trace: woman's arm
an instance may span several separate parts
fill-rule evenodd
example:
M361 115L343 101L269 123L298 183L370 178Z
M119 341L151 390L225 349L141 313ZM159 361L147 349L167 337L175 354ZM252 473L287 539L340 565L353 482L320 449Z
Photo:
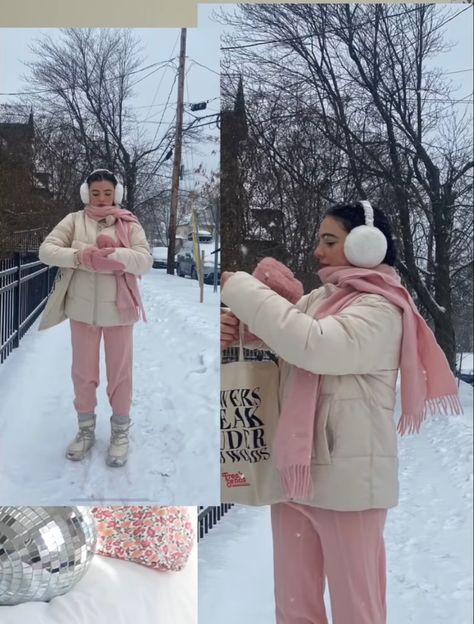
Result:
M74 213L70 213L56 225L56 226L47 236L44 240L39 249L39 258L43 263L48 265L69 268L76 268L78 265L78 257L77 259L78 250L71 248L74 236Z
M304 296L302 283L295 278L292 272L283 264L271 257L266 257L259 262L252 274L253 276L302 310L306 310L309 295ZM229 314L221 315L221 347L234 346L239 343L238 326L238 320L229 309ZM247 326L245 326L242 340L244 346L248 349L270 351L269 347L261 339L250 332ZM221 276L221 288L233 276L236 272L223 272Z
M141 225L133 223L131 228L130 239L131 246L128 248L121 247L116 249L109 257L122 263L125 265L125 272L137 275L142 275L148 272L151 268L153 264L153 258L146 237L145 233Z
M393 355L398 351L402 333L401 312L381 296L373 295L362 295L359 299L339 313L317 320L301 311L298 306L293 305L248 274L238 271L224 286L221 296L224 303L229 306L235 315L247 324L251 332L258 336L283 359L292 364L314 373L339 375L371 373L381 369L389 354Z

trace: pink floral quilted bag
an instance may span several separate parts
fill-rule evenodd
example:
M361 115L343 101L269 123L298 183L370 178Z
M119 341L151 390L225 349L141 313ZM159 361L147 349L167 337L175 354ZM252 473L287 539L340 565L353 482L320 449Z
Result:
M160 571L178 571L184 568L192 548L194 540L194 526L188 509L184 507L128 506L91 507L91 509L96 521L98 538L96 553L102 555L132 561Z

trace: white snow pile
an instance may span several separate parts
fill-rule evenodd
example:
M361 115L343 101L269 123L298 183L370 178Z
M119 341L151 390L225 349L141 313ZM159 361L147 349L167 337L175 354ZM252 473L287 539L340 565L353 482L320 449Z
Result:
M462 381L460 387L465 415L452 417L438 416L429 418L420 434L400 438L400 468L401 496L399 506L389 511L385 535L386 539L388 571L388 624L469 624L473 621L472 598L472 557L473 481L472 476L473 388ZM210 624L275 624L274 610L270 516L268 507L254 508L234 506L199 544L200 621Z
M105 391L106 381L103 355L101 365L101 384L98 391L97 423L97 440L90 457L81 462L71 462L64 458L65 447L75 435L76 425L70 369L71 353L68 322L39 333L36 324L22 340L20 346L0 367L0 500L3 505L138 504L179 504L198 505L201 501L218 502L218 432L216 426L216 409L219 399L219 350L218 339L219 293L213 293L212 286L205 286L204 303L199 304L199 287L196 281L182 279L154 269L143 278L141 285L148 323L140 322L135 325L134 396L131 415L133 421L129 462L122 468L108 468L104 460L110 433L110 409Z

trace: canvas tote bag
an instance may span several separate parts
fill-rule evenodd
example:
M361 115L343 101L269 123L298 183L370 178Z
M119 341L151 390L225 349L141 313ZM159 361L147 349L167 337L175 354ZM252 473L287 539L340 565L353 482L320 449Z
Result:
M44 330L50 328L63 322L67 318L65 312L65 305L67 292L76 269L70 268L60 267L57 271L55 280L39 323L38 330ZM76 220L74 225L76 228Z
M62 322L67 318L65 312L65 303L67 291L74 273L74 269L70 268L59 268L56 275L52 290L49 296L38 327L39 330L47 329Z
M245 361L242 342L243 324L239 327L241 335L238 361L221 364L220 428L221 442L220 452L221 472L221 499L223 503L235 503L249 505L266 505L285 500L281 490L279 476L273 464L271 448L279 418L279 371L278 364L272 361Z

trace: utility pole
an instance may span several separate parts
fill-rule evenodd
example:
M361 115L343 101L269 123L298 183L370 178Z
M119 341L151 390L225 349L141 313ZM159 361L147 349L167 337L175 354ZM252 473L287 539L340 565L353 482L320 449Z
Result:
M177 116L176 126L172 180L171 198L170 215L168 231L168 241L167 274L174 275L175 270L175 249L176 227L178 198L182 148L184 100L185 56L186 52L186 38L187 28L181 29L180 50L178 74Z
M214 256L214 264L213 287L213 292L216 293L218 289L218 272L220 263L217 261L219 260L218 255L220 252L220 244L219 240L220 228L220 202L216 207L215 229L214 234L215 243Z

